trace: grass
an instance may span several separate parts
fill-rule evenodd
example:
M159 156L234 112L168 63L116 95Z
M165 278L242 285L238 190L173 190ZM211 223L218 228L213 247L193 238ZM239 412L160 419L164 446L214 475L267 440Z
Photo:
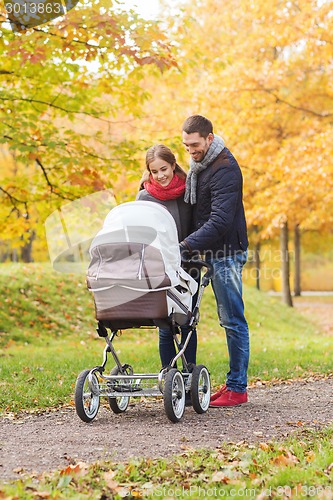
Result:
M86 288L83 276L57 274L47 265L13 265L1 264L0 285L3 306L0 312L0 404L1 412L14 412L67 404L72 402L76 376L84 369L101 364L105 342L95 331L94 306L92 297ZM251 334L251 356L249 374L250 383L307 376L312 373L325 374L332 370L333 344L331 337L322 335L316 324L309 321L296 311L283 305L280 300L247 286L245 290L246 311ZM224 332L218 324L214 297L209 286L205 292L202 303L199 333L198 363L206 364L210 371L213 386L222 383L228 368L228 358ZM122 362L131 363L137 373L158 372L160 368L158 352L158 335L155 329L142 330L126 330L120 338L116 338L114 344ZM109 368L113 366L112 359Z
M184 453L164 460L138 459L122 463L98 462L90 465L82 463L71 465L62 470L36 477L28 476L14 482L0 484L0 498L25 499L48 498L52 499L151 498L199 498L203 497L248 498L333 498L333 428L317 431L303 430L298 436L279 442L270 441L254 445L244 443L226 444L217 449L195 451L184 447ZM84 277L57 274L47 265L6 265L0 265L0 286L2 301L0 313L0 406L2 413L37 410L72 403L75 380L78 372L101 363L104 341L95 334L94 306L92 298L85 286ZM316 323L306 319L298 312L283 305L280 300L246 286L245 291L246 310L251 333L251 360L249 374L250 383L331 373L332 345L331 337L323 335ZM214 297L208 288L202 301L199 329L198 361L209 366L213 385L223 382L228 365L225 336L217 321ZM114 341L122 361L131 363L137 372L154 372L159 370L156 330L125 331L121 338Z

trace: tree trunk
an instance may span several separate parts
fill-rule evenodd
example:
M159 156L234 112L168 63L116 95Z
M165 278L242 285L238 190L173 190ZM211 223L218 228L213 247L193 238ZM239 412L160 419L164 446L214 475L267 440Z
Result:
M300 263L301 255L301 236L299 226L299 224L296 224L294 228L294 249L295 253L294 264L295 267L294 272L294 295L296 296L300 296L301 294L301 261Z
M14 262L18 262L18 255L16 247L15 249L13 249L11 257L11 261Z
M32 247L33 241L35 238L35 234L34 230L31 234L31 235L28 242L21 248L21 258L24 263L29 263L33 262L32 253Z
M282 298L284 303L292 307L293 306L290 288L290 270L289 261L288 238L288 224L286 220L281 227L280 236L281 265L282 271Z

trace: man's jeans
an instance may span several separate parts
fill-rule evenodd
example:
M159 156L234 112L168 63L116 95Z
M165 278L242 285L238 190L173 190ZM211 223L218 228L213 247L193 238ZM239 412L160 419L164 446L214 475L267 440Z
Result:
M243 393L247 390L247 372L249 360L249 334L248 325L244 315L244 305L242 297L242 270L247 258L247 251L230 256L219 258L207 257L207 261L213 265L214 271L212 281L212 285L216 300L220 325L225 328L229 355L229 365L230 369L227 375L226 386L232 391Z

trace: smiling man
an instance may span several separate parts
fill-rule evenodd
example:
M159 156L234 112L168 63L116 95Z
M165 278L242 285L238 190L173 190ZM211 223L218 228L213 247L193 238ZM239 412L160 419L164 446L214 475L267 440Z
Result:
M180 245L184 252L199 251L213 267L212 285L215 296L220 325L225 328L229 355L229 369L226 382L211 398L210 407L234 406L247 402L247 374L249 358L249 334L247 322L244 313L244 305L242 297L242 270L247 258L248 238L242 197L243 183L241 170L235 158L225 146L223 139L213 133L213 127L211 121L200 115L193 115L184 122L182 132L183 144L191 156L189 172L186 183L185 201L194 206L193 232L182 241Z

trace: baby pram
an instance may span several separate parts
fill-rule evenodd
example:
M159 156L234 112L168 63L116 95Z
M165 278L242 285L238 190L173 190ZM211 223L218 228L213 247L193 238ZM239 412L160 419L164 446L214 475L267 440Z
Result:
M206 266L207 270L201 279L199 290L197 282L182 268L176 225L172 216L163 206L153 202L137 201L122 204L112 209L107 216L102 229L92 241L89 252L91 259L87 274L87 285L93 294L98 325L97 334L106 340L102 365L82 371L77 378L75 390L75 405L78 416L85 422L91 422L98 413L101 397L106 396L113 413L123 413L127 408L131 397L163 396L166 415L171 421L177 422L182 418L185 407L185 396L190 399L194 410L199 414L207 411L210 399L210 379L208 369L203 365L190 365L186 360L184 353L193 330L199 319L199 308L204 289L209 284L211 269L204 261L196 260L196 267ZM131 365L121 363L113 344L118 332L125 329L170 326L178 352L169 365L156 374L135 373ZM180 327L185 325L189 326L189 332L183 345L178 340ZM116 364L107 375L106 366L109 352ZM177 360L181 360L182 370L176 368ZM192 304L193 298L198 290L196 303Z

